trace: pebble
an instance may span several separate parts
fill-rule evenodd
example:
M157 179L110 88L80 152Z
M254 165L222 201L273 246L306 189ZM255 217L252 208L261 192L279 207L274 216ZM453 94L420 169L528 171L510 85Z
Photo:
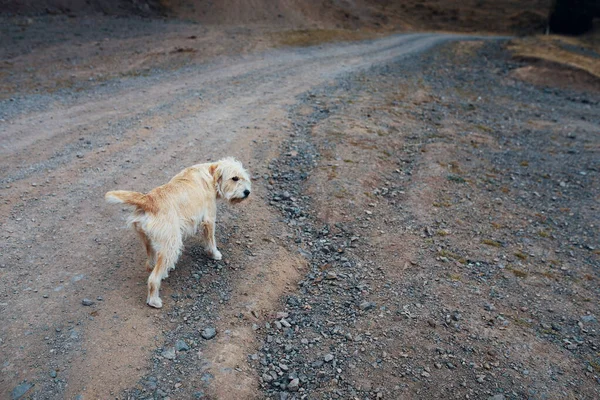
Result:
M176 341L175 345L175 349L178 351L188 351L189 349L189 347L185 341L181 339L180 339Z
M332 271L328 271L326 275L325 279L330 280L334 280L338 278L337 274L336 273Z
M161 353L161 356L165 358L170 360L174 360L176 357L175 348L173 347L166 349Z
M201 333L201 335L204 339L209 340L215 337L216 335L216 329L212 327L208 327L204 329L203 329Z
M51 370L49 374L51 378L56 378L57 376L57 372L55 370Z
M87 306L91 306L96 303L95 302L87 298L85 298L81 301L82 305Z
M585 315L581 317L581 321L587 323L597 322L595 316L591 315Z
M329 362L333 360L334 358L335 357L331 354L327 354L326 356L325 354L324 360L325 362Z
M364 311L369 310L374 308L376 304L372 302L366 301L362 301L364 302L360 303L359 308Z
M291 324L287 321L284 319L283 318L280 322L282 326L287 328L291 327Z
M298 390L300 380L297 378L291 380L287 387L289 391L291 391L293 392Z
M27 391L29 391L33 386L34 385L27 382L24 382L13 389L11 396L11 400L15 400L19 399L25 395Z
M505 396L502 394L496 394L496 395L488 397L488 400L505 400Z

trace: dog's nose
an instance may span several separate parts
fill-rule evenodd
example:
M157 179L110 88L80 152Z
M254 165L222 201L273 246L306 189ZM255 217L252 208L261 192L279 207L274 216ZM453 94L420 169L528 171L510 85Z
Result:
M245 191L244 189L244 193L245 197L248 197L250 193L250 191L246 189Z

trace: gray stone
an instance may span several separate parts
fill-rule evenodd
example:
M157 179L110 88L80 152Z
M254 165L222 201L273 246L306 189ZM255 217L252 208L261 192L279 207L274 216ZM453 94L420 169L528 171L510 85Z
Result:
M189 349L189 347L184 340L180 339L176 341L175 345L175 349L178 351L188 351Z
M30 390L33 386L34 385L27 382L24 382L13 389L11 396L12 400L16 400L19 399L26 394L26 392Z
M362 301L364 302L360 303L359 308L364 311L372 309L375 307L375 303L366 301Z
M334 356L332 354L328 354L324 356L324 360L325 362L329 362L333 360L334 358Z
M216 329L212 327L208 327L203 330L202 329L201 335L204 339L209 340L215 337L216 335Z
M585 315L581 317L581 321L587 323L597 322L595 316L591 315Z
M56 378L57 376L57 372L55 370L51 370L49 374L51 378Z
M83 304L81 305L87 306L91 306L96 303L95 302L87 298L84 298L81 303Z
M291 326L291 324L287 321L284 319L283 318L280 322L283 327L290 328Z
M502 394L496 394L496 395L488 397L488 400L505 400L505 396Z
M161 353L162 357L163 357L170 360L174 360L176 357L175 348L171 347L171 348L166 349Z
M294 392L298 390L299 388L299 380L300 379L296 378L292 380L291 380L287 387L289 391Z

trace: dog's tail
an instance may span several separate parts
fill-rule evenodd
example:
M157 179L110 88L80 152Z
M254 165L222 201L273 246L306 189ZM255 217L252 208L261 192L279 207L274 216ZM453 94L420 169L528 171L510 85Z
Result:
M116 190L118 191L110 191L105 194L105 199L108 203L113 204L121 204L123 203L135 206L142 209L146 211L149 207L147 195L141 193L130 191Z

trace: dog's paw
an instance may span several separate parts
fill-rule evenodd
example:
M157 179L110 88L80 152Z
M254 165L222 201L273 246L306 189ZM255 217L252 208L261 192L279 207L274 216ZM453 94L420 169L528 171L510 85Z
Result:
M210 255L213 260L220 260L222 259L222 255L220 251L215 249L214 251L211 251Z
M159 309L162 308L162 300L158 297L154 298L150 298L147 300L147 304L152 307Z

